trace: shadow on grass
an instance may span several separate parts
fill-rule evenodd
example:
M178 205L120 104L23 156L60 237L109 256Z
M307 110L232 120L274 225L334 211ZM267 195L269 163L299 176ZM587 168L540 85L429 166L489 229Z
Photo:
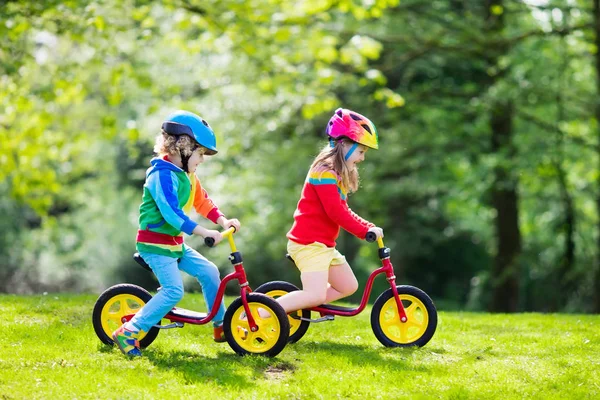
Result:
M322 342L315 342L305 341L305 342L293 344L298 352L317 352L321 353L325 352L330 353L332 357L341 358L345 358L348 362L365 367L372 367L375 369L385 368L386 370L427 372L429 369L421 365L416 365L413 361L413 354L421 350L417 348L374 348L364 345L350 344L326 341Z
M113 345L109 345L102 343L98 343L97 346L97 350L102 353L111 353L115 347Z
M213 382L220 385L242 388L243 387L254 386L256 381L264 378L269 371L274 369L289 369L285 362L265 357L251 356L242 357L238 355L229 353L219 353L214 359L186 350L178 350L165 353L146 350L143 355L152 363L159 368L167 370L176 370L183 375L186 384Z

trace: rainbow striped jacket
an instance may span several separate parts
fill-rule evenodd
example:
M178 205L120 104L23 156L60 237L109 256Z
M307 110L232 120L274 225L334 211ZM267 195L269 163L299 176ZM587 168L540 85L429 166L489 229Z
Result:
M202 187L199 180L193 173L189 174L169 161L166 156L162 158L155 158L151 160L151 167L147 170L143 193L142 202L140 206L139 228L136 240L136 247L138 251L148 252L178 258L183 256L183 233L190 235L198 224L191 220L188 214L194 209L200 214L215 223L219 217L223 215L209 197L206 191Z

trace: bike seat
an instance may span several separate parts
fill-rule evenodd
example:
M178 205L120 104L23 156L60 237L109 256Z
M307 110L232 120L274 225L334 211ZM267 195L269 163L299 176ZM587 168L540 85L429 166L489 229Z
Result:
M137 252L133 254L133 259L142 267L147 270L152 272L151 268L148 265L141 256L141 255Z
M133 259L141 266L145 269L151 272L153 272L151 268L145 261L138 252L137 252L133 254ZM179 257L177 260L178 264L179 263L181 259Z

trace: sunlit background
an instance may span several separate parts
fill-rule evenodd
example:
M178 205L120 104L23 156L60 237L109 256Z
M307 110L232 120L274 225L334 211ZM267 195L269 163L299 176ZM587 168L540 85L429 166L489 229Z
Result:
M355 212L383 227L400 283L414 284L429 293L440 309L600 312L599 223L599 77L600 9L597 1L339 0L81 1L1 2L0 19L0 292L24 294L61 291L98 293L113 283L129 281L155 289L153 277L132 261L144 176L163 117L177 108L199 113L216 130L219 152L196 171L203 185L226 216L240 219L244 227L236 237L252 287L273 279L299 282L297 269L285 259L286 236L309 164L325 142L324 125L339 105L369 116L379 129L381 149L369 152L361 168L361 189L348 200ZM376 248L343 232L338 243L363 285L369 272L379 265ZM223 275L231 270L226 246L208 250L197 237L185 240L220 266ZM197 282L187 280L187 290L199 291ZM377 278L376 294L388 283Z

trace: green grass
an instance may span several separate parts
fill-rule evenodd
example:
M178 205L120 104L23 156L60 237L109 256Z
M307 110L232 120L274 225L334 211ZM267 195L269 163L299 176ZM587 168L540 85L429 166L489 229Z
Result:
M208 398L212 399L267 398L324 398L383 398L504 399L508 398L579 399L600 397L600 316L523 314L511 315L441 312L437 331L431 342L422 349L396 349L383 347L375 338L370 327L369 310L354 318L338 318L333 322L313 324L306 335L299 343L287 346L277 358L239 357L227 345L211 342L211 324L163 331L140 359L127 360L117 349L102 345L92 329L91 314L96 295L51 294L46 296L0 296L0 399L77 398L109 399L114 398ZM200 309L203 305L201 296L188 294L180 306Z

